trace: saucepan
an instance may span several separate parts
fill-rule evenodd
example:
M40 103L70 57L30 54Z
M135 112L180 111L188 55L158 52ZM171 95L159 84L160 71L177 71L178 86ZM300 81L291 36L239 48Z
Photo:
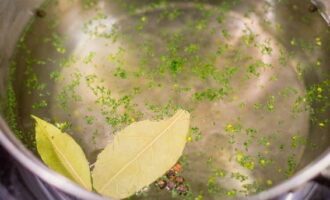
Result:
M146 120L166 120L180 108L190 113L190 123L184 150L179 160L181 183L166 180L164 188L154 183L135 193L130 199L254 199L269 199L294 192L316 177L329 178L330 154L330 56L329 1L285 0L151 0L56 0L52 1L32 0L0 0L0 142L17 161L45 182L64 192L81 199L107 199L112 197L85 189L64 176L50 169L41 161L36 144L34 115L52 124L70 135L81 147L92 170L99 154L118 132L131 124ZM169 147L176 142L170 140L165 142Z

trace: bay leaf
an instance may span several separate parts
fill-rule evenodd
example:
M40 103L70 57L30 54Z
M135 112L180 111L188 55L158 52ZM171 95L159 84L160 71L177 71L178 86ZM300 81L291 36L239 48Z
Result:
M190 115L187 111L182 110L178 110L172 117L166 120L158 121L151 121L147 120L134 123L130 125L121 131L115 136L113 141L108 144L103 151L99 154L92 173L94 187L99 193L109 197L120 199L128 197L150 184L160 177L175 164L181 155L185 147L187 134L189 129Z
M36 143L38 152L40 156L44 163L48 165L48 167L68 178L87 189L91 190L92 188L90 170L88 163L84 153L80 146L76 143L72 137L65 133L62 133L58 128L51 124L35 116L31 116L36 120L35 132L36 130Z

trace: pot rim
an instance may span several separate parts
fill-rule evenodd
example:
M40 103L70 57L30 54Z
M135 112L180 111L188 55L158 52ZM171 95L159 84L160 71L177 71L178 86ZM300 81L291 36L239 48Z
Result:
M248 200L256 200L271 199L279 196L279 195L287 193L298 188L312 179L318 175L324 170L328 167L330 166L330 148L328 147L325 151L310 163L297 172L291 177L285 181L274 186L253 196L247 197Z
M30 171L47 183L68 194L82 199L95 200L113 200L113 199L101 196L96 193L86 190L74 183L70 180L45 166L42 162L16 138L0 115L0 142L16 160ZM325 151L309 164L300 170L293 176L287 180L255 195L247 197L244 199L253 200L260 200L273 198L297 188L318 175L330 165L330 148L325 150Z

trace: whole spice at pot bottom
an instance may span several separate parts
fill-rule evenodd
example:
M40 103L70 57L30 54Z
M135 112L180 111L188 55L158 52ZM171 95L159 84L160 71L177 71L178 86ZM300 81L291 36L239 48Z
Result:
M164 189L164 188L169 191L175 191L180 195L186 195L188 192L189 191L189 187L184 183L185 181L184 177L178 174L183 170L181 163L176 163L171 169L167 171L163 177L155 182L154 185L160 189Z
M186 195L188 193L189 189L186 185L180 185L176 187L177 192L181 195Z
M176 163L171 169L175 171L176 172L181 172L183 169L182 165L180 163Z
M185 185L185 180L183 176L179 175L182 171L183 169L181 164L180 163L176 163L170 170L168 170L162 178L158 180L154 183L155 186L160 189L164 189L164 188L168 191L174 191L178 194L181 195L185 195L188 193L189 189L189 188L186 183Z
M171 190L172 190L176 187L176 183L172 181L168 181L166 187L166 189L170 191Z
M41 9L37 9L35 12L35 15L40 18L44 18L46 15L46 11L45 11Z
M184 178L181 176L176 176L175 178L175 182L179 184L182 184L184 182Z
M309 12L313 12L312 13L317 11L318 9L315 5L311 3L308 8Z
M171 180L175 180L174 179L176 175L176 172L175 171L171 169L172 170L167 171L166 173L166 177Z
M164 189L167 185L167 182L164 180L159 180L155 182L155 185L159 187L160 189Z

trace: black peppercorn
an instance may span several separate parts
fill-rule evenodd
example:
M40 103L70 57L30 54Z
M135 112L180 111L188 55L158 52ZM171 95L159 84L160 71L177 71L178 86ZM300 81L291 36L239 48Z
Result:
M35 12L35 15L38 17L42 18L46 16L46 11L45 11L41 9L37 9Z
M168 181L166 187L167 190L173 190L176 186L175 182L172 181Z
M187 186L183 185L180 185L176 187L177 192L181 195L186 195L188 191L189 190Z
M165 180L159 180L157 181L156 181L155 185L159 187L160 189L164 189L166 187L167 183Z
M175 182L179 184L180 184L184 182L184 178L181 176L176 176L175 178Z
M318 10L317 6L313 5L315 4L310 4L308 8L309 12L316 12Z
M170 170L166 172L166 177L171 180L175 180L174 179L176 175L176 172L174 170Z
M176 172L181 172L183 169L182 165L180 163L176 163L172 168L172 170L174 170Z

